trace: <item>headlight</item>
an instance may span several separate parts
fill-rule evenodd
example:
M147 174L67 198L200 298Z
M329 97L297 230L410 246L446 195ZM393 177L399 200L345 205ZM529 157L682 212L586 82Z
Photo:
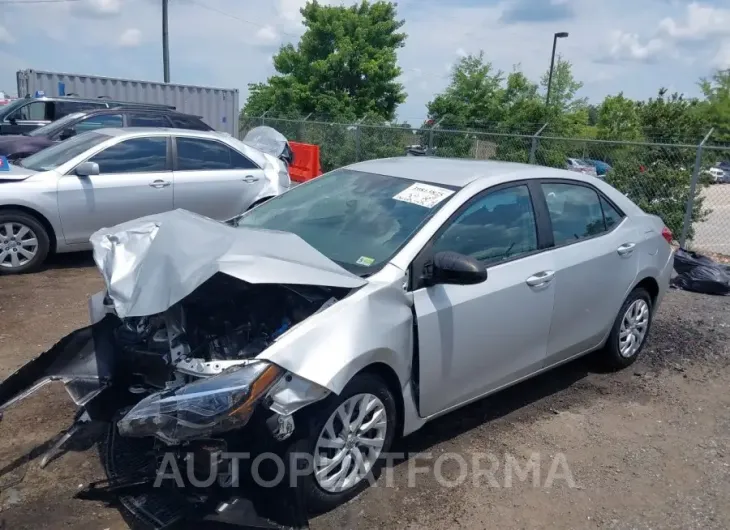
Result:
M198 438L203 438L242 427L247 423L257 403L284 372L278 366L261 361L255 361L212 377L200 380L172 391L164 391L149 396L138 403L118 424L120 434L133 437L155 436L169 443Z

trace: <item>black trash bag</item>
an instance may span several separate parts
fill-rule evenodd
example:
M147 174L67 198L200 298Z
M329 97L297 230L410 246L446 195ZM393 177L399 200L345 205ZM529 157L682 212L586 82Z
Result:
M682 249L678 249L674 255L674 269L678 274L672 281L672 285L677 288L698 293L718 295L730 295L730 267L718 263L706 256Z

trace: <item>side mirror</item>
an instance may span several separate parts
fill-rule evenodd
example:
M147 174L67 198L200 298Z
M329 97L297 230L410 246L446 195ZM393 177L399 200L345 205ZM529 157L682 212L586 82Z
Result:
M487 279L487 271L485 266L480 262L474 258L456 252L446 251L435 254L431 263L426 268L424 276L424 280L427 286L439 284L449 284L468 285L482 283Z
M61 133L59 137L60 140L65 140L72 137L76 135L76 130L73 128L65 128Z
M99 175L100 171L98 163L92 162L87 162L82 163L77 166L75 170L75 174L80 177L85 177L93 175Z

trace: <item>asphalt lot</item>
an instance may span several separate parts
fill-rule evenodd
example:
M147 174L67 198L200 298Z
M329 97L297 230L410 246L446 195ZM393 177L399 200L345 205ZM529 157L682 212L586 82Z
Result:
M310 522L313 529L388 528L613 529L730 529L730 299L671 291L660 311L642 360L623 373L596 373L590 360L579 361L446 416L401 442L394 450L409 453L409 459L395 467L391 477L384 475L376 486L348 504ZM80 484L103 478L94 447L78 445L41 471L38 455L71 420L74 411L62 386L55 385L7 412L0 426L0 521L9 529L127 529L117 510L71 498ZM86 324L86 298L103 286L88 254L57 256L45 272L17 277L0 276L0 379L71 331ZM506 475L507 454L524 465L534 452L540 456L538 483ZM473 461L480 455L489 455L499 462L490 479L474 474ZM565 470L548 485L551 468L562 454L575 488L565 478ZM409 468L426 467L409 485ZM459 458L468 463L465 481L459 465ZM449 453L453 456L436 465L439 456ZM451 482L451 488L439 483L438 478ZM490 469L489 459L480 468Z
M691 244L691 248L701 251L730 255L730 184L716 184L705 189L702 195L705 199L704 206L712 211L706 220L696 226L694 238Z

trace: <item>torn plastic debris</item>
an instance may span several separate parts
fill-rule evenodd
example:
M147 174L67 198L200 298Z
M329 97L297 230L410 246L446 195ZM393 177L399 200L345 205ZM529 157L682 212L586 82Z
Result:
M680 289L704 294L723 295L730 294L730 266L720 264L706 256L679 248L674 255L674 268L678 275L672 281L673 286Z
M97 231L90 238L94 251L94 259L105 280L108 294L119 317L144 316L163 312L192 292L216 273L220 272L253 284L268 283L353 288L365 285L367 281L345 270L294 234L246 227L233 227L184 210L175 210L142 218Z
M293 161L293 153L286 137L274 128L266 126L260 126L252 129L248 132L242 141L246 144L258 150L273 156L284 160L290 166Z

